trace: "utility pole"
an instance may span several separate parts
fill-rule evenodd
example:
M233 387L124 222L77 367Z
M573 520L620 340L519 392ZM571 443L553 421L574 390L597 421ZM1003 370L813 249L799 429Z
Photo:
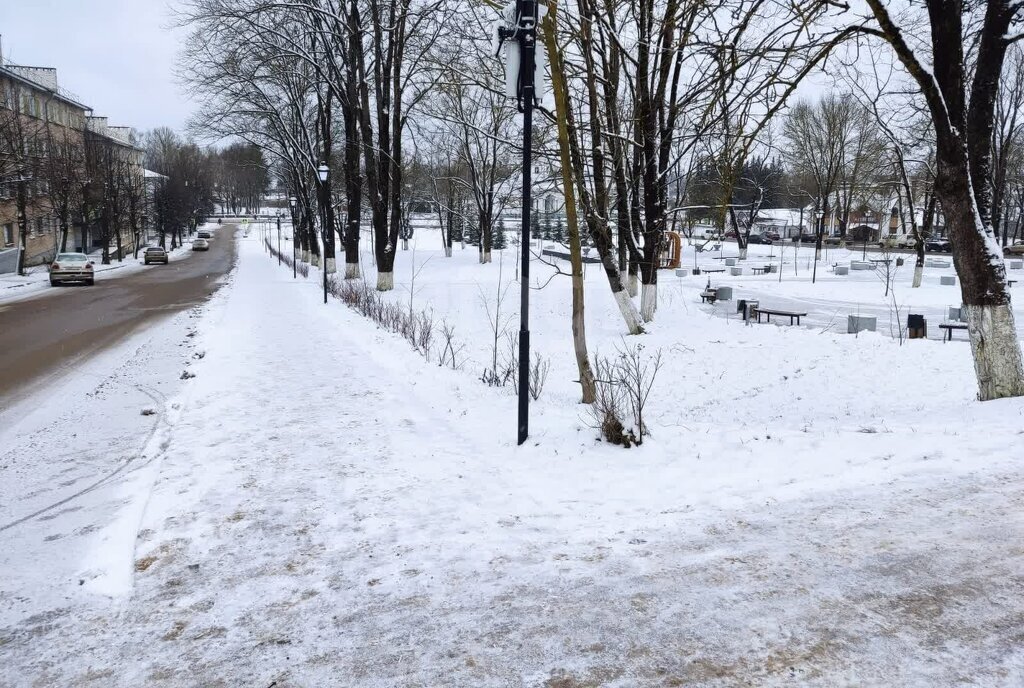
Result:
M519 110L523 113L523 173L521 231L520 240L521 258L520 265L521 310L519 342L518 405L518 444L522 445L528 437L529 413L529 367L530 345L529 318L529 251L531 200L532 146L532 123L536 92L536 73L535 66L537 45L538 5L537 0L517 0L507 8L505 17L511 24L498 27L496 34L499 47L503 41L511 41L506 49L506 94L517 98Z
M278 263L280 267L281 261L281 215L279 211L276 219L277 225L277 251Z

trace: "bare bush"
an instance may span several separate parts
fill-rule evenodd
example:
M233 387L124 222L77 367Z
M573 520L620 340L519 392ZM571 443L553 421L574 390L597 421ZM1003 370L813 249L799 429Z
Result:
M461 355L465 345L457 344L455 337L455 328L446 321L442 320L440 329L442 344L439 351L437 360L440 367L450 366L454 370L460 369L464 362L460 362Z
M650 432L644 420L645 410L652 389L663 363L661 350L657 351L652 358L645 357L643 344L620 348L612 359L596 357L594 367L597 380L597 395L592 410L595 426L606 441L629 448L635 444L639 446ZM625 427L625 419L631 420L633 427Z
M534 359L530 367L529 378L529 389L531 397L535 400L538 400L542 392L547 379L550 368L550 361L538 352L535 352Z

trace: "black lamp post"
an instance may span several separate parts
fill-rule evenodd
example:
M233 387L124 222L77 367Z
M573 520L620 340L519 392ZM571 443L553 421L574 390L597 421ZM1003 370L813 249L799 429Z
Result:
M816 241L815 248L815 258L812 273L812 283L816 283L816 270L818 262L818 255L821 249L824 224L824 210L820 208L817 212Z
M280 266L281 260L281 217L282 213L279 212L276 219L277 221L277 243L278 263Z
M318 168L317 172L320 183L318 189L321 220L322 238L322 248L321 253L325 254L328 236L327 219L327 214L326 209L328 201L327 194L327 183L330 171L326 163L322 163ZM321 269L323 277L323 292L324 304L327 304L327 297L328 293L327 284L327 276L326 255L321 255Z
M297 225L295 216L296 210L297 198L294 196L290 196L288 201L291 212L293 225L293 233L292 237L293 247L293 279L297 278L297 263L298 259L297 254L297 248L298 244L296 232Z

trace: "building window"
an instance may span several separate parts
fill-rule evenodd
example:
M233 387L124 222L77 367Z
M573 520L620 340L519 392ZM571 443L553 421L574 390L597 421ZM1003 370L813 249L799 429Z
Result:
M3 240L5 246L12 246L14 243L14 227L13 223L6 223L3 228Z

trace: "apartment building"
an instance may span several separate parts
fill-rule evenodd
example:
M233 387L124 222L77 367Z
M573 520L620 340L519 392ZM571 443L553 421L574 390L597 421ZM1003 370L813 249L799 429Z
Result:
M91 251L108 244L112 256L119 246L124 256L133 249L134 238L127 222L129 201L122 192L127 188L144 189L142 151L133 144L130 128L111 126L105 117L93 117L91 109L59 86L55 69L0 63L0 254L9 255L22 247L26 267L48 262L58 250ZM11 265L13 261L0 259L0 265ZM22 217L27 230L22 237Z
M57 83L56 69L0 64L0 250L16 248L21 242L19 205L24 208L28 231L25 240L25 258L28 265L47 261L52 257L59 239L59 224L49 194L49 181L54 171L48 163L51 151L81 149L84 145L84 130L88 108L60 89Z

